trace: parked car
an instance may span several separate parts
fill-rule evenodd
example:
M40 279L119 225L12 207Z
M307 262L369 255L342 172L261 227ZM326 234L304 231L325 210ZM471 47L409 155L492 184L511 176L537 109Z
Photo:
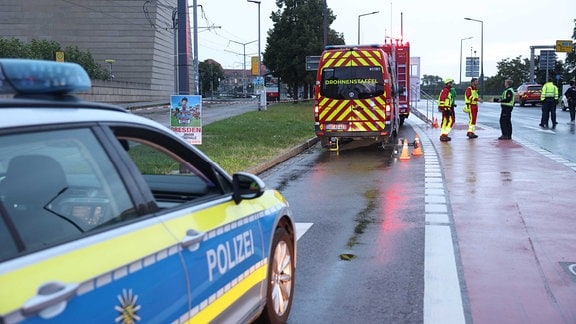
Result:
M90 78L78 64L0 58L0 94L15 94L14 98L0 100L0 323L51 321L61 323L84 321L99 323L158 323L181 322L204 323L247 323L259 318L266 322L286 323L292 304L296 258L295 226L288 203L279 192L267 189L261 179L254 175L242 172L230 175L182 137L152 120L132 114L117 106L78 100L72 93L90 89Z
M527 104L534 106L541 101L540 98L541 93L542 85L534 83L524 83L517 88L515 94L515 103L519 103L519 105L523 107Z

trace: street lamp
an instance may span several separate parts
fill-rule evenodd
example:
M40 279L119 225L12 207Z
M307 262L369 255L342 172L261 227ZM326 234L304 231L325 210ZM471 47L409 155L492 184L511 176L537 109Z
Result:
M258 74L258 80L260 83L261 79L261 38L260 33L261 35L260 24L260 7L261 1L257 0L246 0L249 2L256 3L258 6L258 64L257 68ZM258 109L259 111L266 107L266 98L265 91L260 90L260 96L258 104Z
M360 44L360 19L363 15L364 16L375 14L379 12L380 11L375 11L373 12L367 13L358 15L358 44Z
M480 81L481 97L483 100L484 96L484 74L483 65L484 67L483 60L484 56L483 55L483 21L481 20L466 17L465 20L473 21L478 22L481 24L481 44L480 65Z
M462 66L462 51L463 41L466 40L474 38L472 37L466 37L468 38L463 38L461 39L460 54L460 63L459 84L461 84Z
M114 78L113 72L112 70L112 66L115 62L115 60L113 59L106 59L105 62L109 64L109 80L115 79Z
M236 43L242 45L243 45L244 50L243 51L243 94L245 98L246 96L246 45L256 42L257 40L245 43L241 43L233 40L228 41L231 42Z

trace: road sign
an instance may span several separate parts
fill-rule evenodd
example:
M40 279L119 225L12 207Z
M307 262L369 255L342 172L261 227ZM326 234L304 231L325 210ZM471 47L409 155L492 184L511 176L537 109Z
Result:
M58 62L63 62L65 61L64 56L64 52L62 51L57 51L55 54L55 60Z
M465 72L466 72L465 76L468 77L479 77L479 72L480 66L479 61L479 57L466 57L466 68Z
M545 70L553 70L555 67L556 59L556 55L555 50L542 50L540 53L539 68Z
M318 69L320 58L320 56L306 56L306 70L309 71L315 71Z
M573 52L573 41L571 40L557 40L556 42L556 46L555 48L556 52L564 52L568 53Z
M258 56L254 56L252 57L251 58L251 73L254 77L255 76L259 75L259 63L260 57Z

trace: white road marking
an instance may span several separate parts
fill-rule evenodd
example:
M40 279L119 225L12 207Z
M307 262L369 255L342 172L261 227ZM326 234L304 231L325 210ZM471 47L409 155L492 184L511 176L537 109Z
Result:
M576 275L576 264L572 264L568 266L569 271L574 275Z
M452 226L443 175L436 151L428 136L419 134L424 152L428 152L425 156L425 215L426 219L425 234L424 286L424 299L423 324L429 324L441 323L454 324L466 323L461 290L452 235Z
M426 217L425 238L424 285L424 299L423 324L430 324L443 323L450 324L466 324L461 288L458 273L452 235L452 222L449 216L449 206L446 198L447 194L440 164L435 150L428 136L419 134L424 152L430 152L425 155L425 213ZM298 240L314 223L296 223L296 232Z
M450 226L444 225L426 225L425 232L424 301L424 323L465 323L460 285L456 265Z
M295 224L296 228L297 240L299 240L308 230L313 224L314 223L304 223L296 222Z

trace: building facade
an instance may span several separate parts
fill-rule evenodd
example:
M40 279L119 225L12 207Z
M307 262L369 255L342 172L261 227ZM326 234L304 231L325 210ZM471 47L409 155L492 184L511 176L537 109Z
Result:
M178 0L147 1L131 0L3 0L0 12L0 37L7 39L17 38L26 43L35 40L55 41L64 48L70 46L78 47L82 51L89 51L97 63L106 69L111 69L114 78L109 82L128 83L138 85L152 97L167 97L174 93L177 77L175 73L176 58L175 45L176 40L173 17ZM193 87L193 73L191 53L191 41L185 54L189 59L190 83ZM187 32L189 40L191 33Z

